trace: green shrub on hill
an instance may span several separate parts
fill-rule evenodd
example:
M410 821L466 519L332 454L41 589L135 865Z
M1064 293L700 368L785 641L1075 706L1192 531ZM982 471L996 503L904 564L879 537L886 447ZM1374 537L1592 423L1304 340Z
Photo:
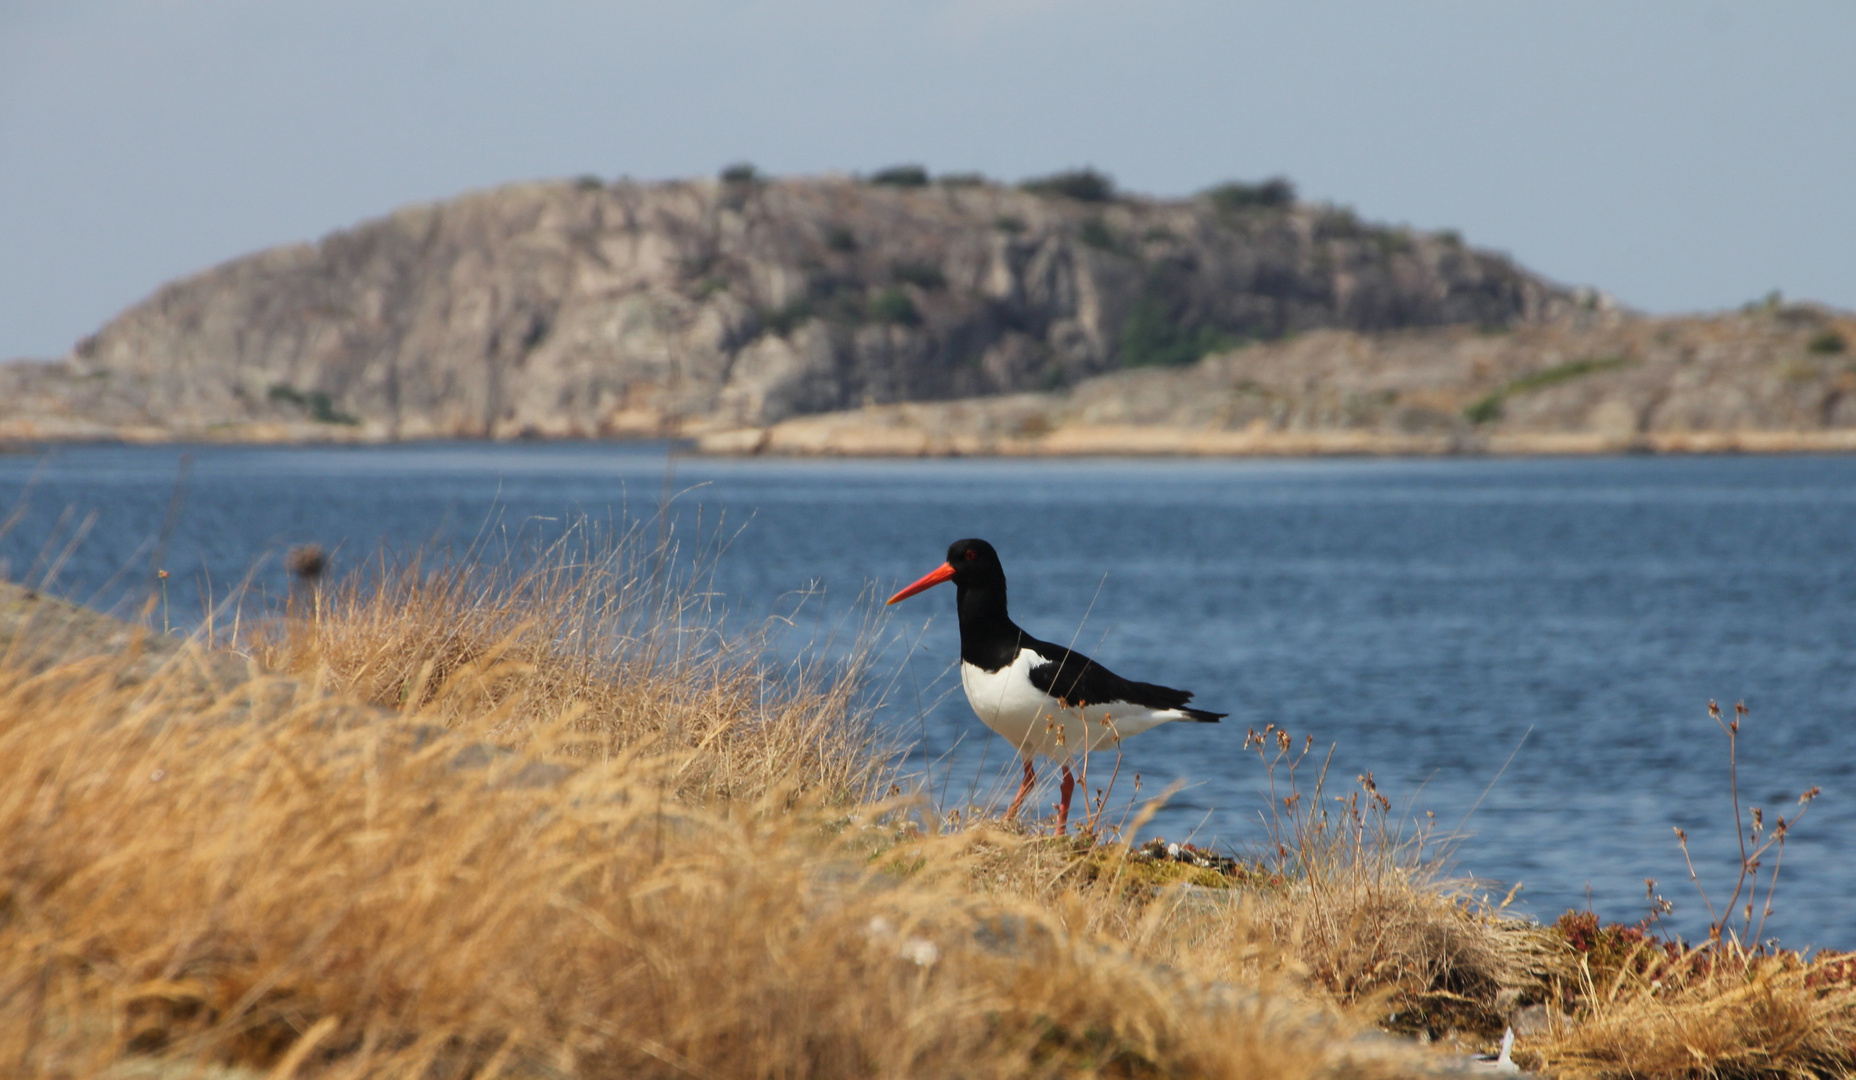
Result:
M869 183L876 185L912 188L927 186L930 180L928 170L923 166L916 164L905 164L888 167L877 171L869 179Z
M909 326L918 325L921 321L920 315L909 296L901 288L891 287L877 293L870 298L867 309L869 317L874 322Z
M1195 362L1209 353L1237 343L1233 337L1211 326L1186 323L1177 318L1166 299L1151 290L1137 302L1122 325L1119 335L1119 356L1122 367L1181 366Z
M1846 351L1847 343L1842 334L1834 328L1826 328L1811 338L1807 345L1808 352L1817 355L1837 355Z
M1084 202L1112 202L1117 196L1114 182L1112 178L1091 168L1069 170L1025 181L1020 184L1022 190L1044 196L1058 196Z
M1201 195L1221 211L1236 212L1259 209L1271 209L1293 205L1296 193L1293 183L1284 177L1274 177L1259 183L1251 183L1235 181L1220 184L1204 191Z

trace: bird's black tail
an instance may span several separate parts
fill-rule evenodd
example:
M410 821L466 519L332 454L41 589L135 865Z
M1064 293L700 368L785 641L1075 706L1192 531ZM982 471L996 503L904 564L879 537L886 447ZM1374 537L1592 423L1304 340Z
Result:
M1229 714L1227 714L1192 708L1181 708L1180 711L1184 713L1187 719L1195 722L1208 723L1216 723Z

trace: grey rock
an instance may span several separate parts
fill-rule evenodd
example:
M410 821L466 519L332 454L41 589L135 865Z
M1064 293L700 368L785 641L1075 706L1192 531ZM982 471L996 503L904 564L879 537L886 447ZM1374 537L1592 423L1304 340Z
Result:
M1556 1022L1565 1019L1545 1004L1534 1004L1517 1010L1512 1016L1511 1025L1513 1031L1518 1037L1527 1038L1550 1033Z
M1370 332L1420 326L1521 324L1577 315L1580 297L1449 237L1367 226L1330 207L1302 205L1232 214L1204 202L1125 199L1103 207L996 186L906 189L831 178L754 183L526 183L407 208L317 241L262 251L172 283L119 316L57 363L11 367L0 379L0 437L277 438L555 437L698 433L865 405L1007 393L1067 385L1134 360L1126 331L1132 318L1237 337L1273 338L1325 327Z

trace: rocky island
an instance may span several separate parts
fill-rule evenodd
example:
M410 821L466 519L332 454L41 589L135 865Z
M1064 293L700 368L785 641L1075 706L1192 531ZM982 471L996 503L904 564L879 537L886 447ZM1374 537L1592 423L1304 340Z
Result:
M1856 375L1847 352L1856 324L1846 313L1775 303L1716 318L1652 319L1628 314L1595 290L1560 287L1452 234L1367 224L1344 208L1298 201L1286 181L1223 184L1188 200L1130 197L1088 169L1012 186L906 166L863 177L768 179L740 166L713 180L529 182L405 209L317 241L258 252L165 286L54 361L0 365L0 440L17 443L76 439L302 441L498 438L680 437L712 453L1393 453L1856 448Z

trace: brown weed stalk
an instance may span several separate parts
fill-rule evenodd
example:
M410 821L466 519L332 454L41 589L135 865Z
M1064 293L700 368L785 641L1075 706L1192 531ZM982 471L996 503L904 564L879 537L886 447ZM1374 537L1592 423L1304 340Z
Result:
M1739 862L1732 892L1718 911L1695 870L1685 830L1673 827L1692 882L1711 916L1707 934L1711 942L1722 943L1724 934L1733 944L1757 946L1764 939L1764 929L1771 912L1787 837L1821 790L1815 785L1799 796L1793 818L1778 816L1768 832L1762 807L1752 807L1746 818L1742 819L1738 782L1738 740L1740 728L1749 711L1743 702L1736 702L1734 719L1726 721L1717 702L1709 701L1709 714L1728 738L1729 794L1733 810ZM1766 897L1760 908L1758 925L1753 921L1765 855L1774 852L1772 868L1766 883ZM1743 893L1746 899L1738 931L1732 927Z

